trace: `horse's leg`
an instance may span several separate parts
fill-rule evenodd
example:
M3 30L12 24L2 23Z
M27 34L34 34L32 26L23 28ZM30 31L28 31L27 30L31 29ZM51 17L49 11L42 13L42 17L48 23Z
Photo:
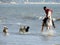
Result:
M50 26L48 26L47 28L49 31L50 27Z
M52 25L52 20L50 18L48 25L48 30L51 29Z
M49 30L51 28L48 26L47 25L46 30Z
M51 20L49 18L47 21L47 29L48 31L51 27Z

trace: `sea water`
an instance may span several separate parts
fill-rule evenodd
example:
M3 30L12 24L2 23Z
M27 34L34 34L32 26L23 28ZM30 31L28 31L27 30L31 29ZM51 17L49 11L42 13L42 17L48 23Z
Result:
M56 4L48 4L50 5L44 4L46 5L42 4L37 5L39 4L34 5L36 4L32 5L33 4L23 4L15 5L9 4L11 5L7 4L0 4L0 45L54 45L59 44L60 45L60 21L55 21L56 28L54 29L53 27L53 30L57 31L55 32L57 33L53 36L42 36L41 34L41 30L42 20L45 15L45 13L43 9L44 6L48 6L47 7L52 9L53 11L52 18L60 18L60 5ZM21 34L19 33L20 23L22 25L26 25L30 26L29 32L31 33L27 34ZM9 35L4 35L2 31L3 31L3 27L6 26L8 27L8 31Z

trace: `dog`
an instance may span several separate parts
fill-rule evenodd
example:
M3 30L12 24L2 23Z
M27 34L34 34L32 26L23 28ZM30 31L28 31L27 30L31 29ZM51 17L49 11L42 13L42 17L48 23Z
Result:
M8 27L4 26L3 32L6 33L8 33Z
M29 26L25 27L27 26L22 26L24 27L20 27L19 32L24 32L22 33L28 32L30 27Z

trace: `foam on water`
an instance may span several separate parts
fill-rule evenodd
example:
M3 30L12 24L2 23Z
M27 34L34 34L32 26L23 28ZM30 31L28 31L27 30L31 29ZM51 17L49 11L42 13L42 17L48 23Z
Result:
M32 32L26 32L22 33L24 32L18 32L21 34L30 34Z
M2 34L6 36L7 35L8 37L9 33L4 33Z
M42 32L42 35L52 36L55 35L56 31L52 30L47 30L49 31Z

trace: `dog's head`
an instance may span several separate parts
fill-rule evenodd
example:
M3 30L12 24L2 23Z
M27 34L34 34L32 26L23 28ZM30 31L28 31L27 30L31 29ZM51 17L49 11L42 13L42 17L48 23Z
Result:
M28 25L26 29L29 29L30 27Z

